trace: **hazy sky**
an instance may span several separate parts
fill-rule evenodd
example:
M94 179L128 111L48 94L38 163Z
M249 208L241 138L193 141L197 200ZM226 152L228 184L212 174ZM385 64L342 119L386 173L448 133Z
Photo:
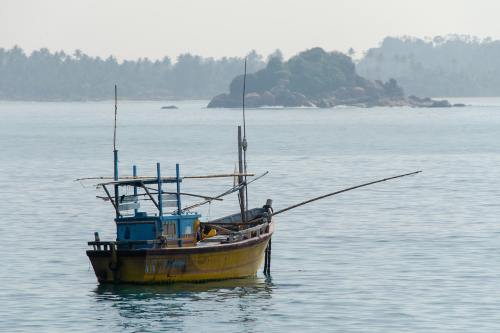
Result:
M203 1L185 0L150 0L132 1L120 0L0 0L0 47L9 48L16 44L28 51L42 47L69 52L79 49L91 55L107 56L111 53L121 59L144 57L155 59L168 55L174 58L180 53L189 52L215 57L241 55L254 48L260 53L267 54L280 47L287 57L306 48L320 46L328 50L346 51L350 46L359 52L375 46L387 35L410 35L420 37L455 33L500 38L500 0L282 0L207 0Z

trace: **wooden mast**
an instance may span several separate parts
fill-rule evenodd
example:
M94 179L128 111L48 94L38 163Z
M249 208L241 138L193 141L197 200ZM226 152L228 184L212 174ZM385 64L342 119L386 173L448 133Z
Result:
M242 143L241 126L238 126L238 160L239 172L238 181L239 185L243 184L244 180L243 175L242 177L243 171L243 160ZM245 210L246 212L245 201L245 188L242 186L239 190L239 200L241 215L241 220L242 222L246 222L246 215Z
M113 144L114 167L114 181L118 181L119 177L118 170L118 151L116 148L116 138L117 116L117 87L116 83L114 88L115 100L115 104L114 123ZM119 194L118 186L119 185L115 184L114 189L115 202L116 206L118 206L118 202ZM117 209L116 219L120 216L119 212Z
M246 175L247 169L247 164L246 155L247 145L248 147L246 136L246 127L245 104L246 86L247 64L247 58L245 57L244 67L243 90L242 100L243 122L243 139L241 144L243 151L243 171ZM244 181L245 187L244 185L245 195L245 206L248 210L248 189L246 185L247 183L247 178L248 177L244 176ZM241 221L246 222L246 213L245 216ZM241 169L240 172L241 174Z
M239 174L242 176L238 176L239 185L243 185L239 190L239 199L241 215L241 222L245 223L247 219L246 218L246 211L248 208L248 195L246 183L247 179L246 175L244 177L243 174L246 174L247 169L246 156L247 143L246 138L246 128L245 105L246 83L246 73L247 59L245 58L244 72L243 81L242 104L243 124L243 139L242 136L241 126L238 126L238 158Z

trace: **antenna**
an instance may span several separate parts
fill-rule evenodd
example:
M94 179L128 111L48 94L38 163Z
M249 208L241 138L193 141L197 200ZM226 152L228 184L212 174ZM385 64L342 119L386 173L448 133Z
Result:
M242 101L243 119L243 137L245 141L246 135L246 130L245 103L246 85L246 81L247 63L247 58L245 58L244 67L243 89Z
M116 136L117 118L117 86L115 83L114 89L115 103L114 123L114 127L113 144L113 150L116 151Z

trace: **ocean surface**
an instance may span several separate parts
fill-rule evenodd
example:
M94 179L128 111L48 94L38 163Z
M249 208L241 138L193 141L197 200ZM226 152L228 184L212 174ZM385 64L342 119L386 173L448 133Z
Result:
M266 280L260 271L255 278L218 282L154 286L99 286L86 256L87 241L92 240L94 231L99 231L102 240L114 238L113 207L99 199L92 182L74 182L75 178L112 175L113 103L40 103L0 102L0 251L0 332L416 332L500 332L500 98L453 100L470 104L462 108L440 109L389 108L281 109L247 110L248 167L257 175L268 170L270 174L249 186L250 206L261 206L271 197L276 210L318 195L377 179L418 170L423 173L334 196L277 216L277 229L273 239L271 279ZM117 139L121 174L130 174L134 163L142 174L153 175L157 161L161 162L164 176L175 172L175 163L180 163L183 176L233 172L237 158L236 132L242 116L239 110L206 109L203 101L177 102L119 102ZM212 181L186 180L182 190L209 195L219 194L232 186L232 178ZM200 207L199 212L213 219L238 210L235 195L219 203ZM161 110L161 105L178 104L179 110Z

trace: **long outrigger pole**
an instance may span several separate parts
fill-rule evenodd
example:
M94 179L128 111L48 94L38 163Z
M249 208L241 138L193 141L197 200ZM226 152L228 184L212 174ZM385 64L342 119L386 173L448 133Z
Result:
M274 216L304 205L312 202L332 196L356 189L383 182L390 180L404 177L417 174L423 171L416 171L414 172L408 173L391 177L386 178L358 185L337 191L333 192L323 195L301 202L285 208L272 213L271 216ZM253 222L257 221L262 218L259 218L248 222Z
M277 215L312 202L332 196L356 189L363 187L390 180L404 177L417 174L423 171L416 171L410 173L399 175L378 180L358 185L341 190L333 192L310 199L293 205L277 211L272 213L271 216ZM270 276L271 256L271 238L265 251L264 274L268 277ZM256 222L262 219L261 217L256 219L248 222Z

